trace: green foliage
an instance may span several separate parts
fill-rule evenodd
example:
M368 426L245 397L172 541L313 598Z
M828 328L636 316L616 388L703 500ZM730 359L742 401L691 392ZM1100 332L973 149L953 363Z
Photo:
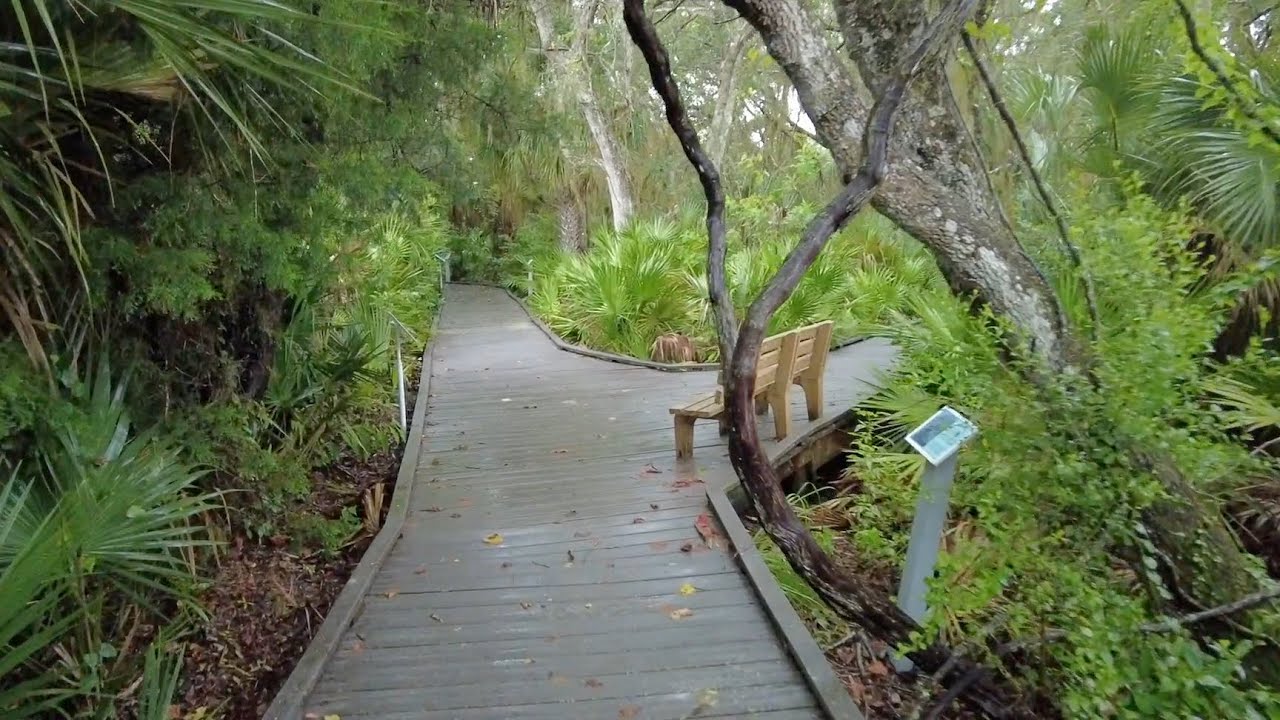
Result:
M154 622L161 602L186 604L193 575L191 551L207 542L197 521L215 507L216 496L196 490L197 475L150 432L132 436L123 382L115 382L103 362L88 380L72 379L66 393L75 421L54 426L41 423L37 461L23 467L0 488L0 658L0 670L8 681L0 691L0 707L7 717L24 717L79 706L109 712L114 697L142 671L138 655L124 655L112 644L116 612L123 612L122 603ZM148 690L154 702L174 692L171 678ZM172 667L163 673L153 667L147 674L156 678L176 672Z
M705 232L699 223L638 222L622 233L599 232L586 254L547 254L534 267L534 286L529 298L532 308L560 335L584 345L645 358L656 339L664 333L680 333L695 340L701 360L715 360L717 354L705 275ZM772 320L771 333L827 320L835 320L837 341L875 332L892 311L906 307L912 297L940 284L937 272L929 257L876 215L860 219L831 243ZM749 244L732 245L725 272L735 304L742 313L780 266L795 241L785 236Z
M857 529L849 538L866 552L883 554L883 537L903 537L910 522L920 461L906 450L903 434L945 402L974 417L982 432L965 451L952 502L968 516L954 527L931 589L927 629L953 644L989 636L1035 639L1047 628L1065 628L1067 637L1040 650L1053 659L1034 670L1045 685L1055 688L1065 714L1071 717L1268 717L1280 711L1280 698L1243 681L1247 643L1204 645L1185 630L1155 634L1142 627L1160 619L1150 602L1166 591L1154 572L1154 549L1143 528L1144 512L1166 496L1156 477L1133 463L1128 442L1168 450L1206 498L1231 488L1234 481L1262 468L1226 434L1219 416L1205 407L1200 389L1214 374L1202 355L1221 324L1222 308L1212 294L1199 292L1206 268L1184 247L1188 229L1181 215L1164 212L1151 199L1133 193L1122 207L1100 200L1094 212L1076 223L1072 233L1087 253L1099 291L1103 332L1097 346L1097 390L1070 380L1051 390L1032 386L1003 353L1000 325L993 317L970 314L962 301L939 293L895 318L891 336L904 350L904 360L890 385L863 406L871 421L852 454L850 470L864 488L851 509ZM1134 568L1122 566L1116 556L1142 557Z

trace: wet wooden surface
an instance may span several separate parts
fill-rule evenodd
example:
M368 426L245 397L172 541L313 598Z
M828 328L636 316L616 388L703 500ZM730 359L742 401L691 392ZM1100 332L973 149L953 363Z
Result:
M558 350L504 292L487 287L449 285L436 339L423 442L403 532L369 588L363 610L347 631L306 703L306 713L354 718L556 719L756 717L775 720L824 716L723 538L710 548L694 527L701 516L712 517L701 479L728 463L714 420L698 424L693 458L676 463L670 408L714 387L715 372L667 373L588 358ZM872 390L875 370L888 366L894 353L884 342L868 341L833 352L827 371L827 414L836 414ZM793 389L794 436L807 432L802 391Z

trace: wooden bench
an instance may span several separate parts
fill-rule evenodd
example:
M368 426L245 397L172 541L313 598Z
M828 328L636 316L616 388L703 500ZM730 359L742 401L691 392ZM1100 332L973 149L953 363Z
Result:
M834 323L827 321L789 331L766 338L762 344L757 367L754 395L758 414L772 409L777 440L790 434L789 388L793 384L800 385L805 393L808 417L811 421L821 417L823 402L823 380ZM692 456L694 424L698 419L715 419L719 421L721 434L727 433L727 421L724 410L723 379L720 375L716 391L698 397L685 406L669 408L674 417L676 453L679 458Z

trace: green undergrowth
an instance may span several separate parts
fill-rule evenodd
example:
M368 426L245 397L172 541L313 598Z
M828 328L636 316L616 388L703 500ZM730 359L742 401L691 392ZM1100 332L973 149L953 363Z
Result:
M623 232L601 231L584 254L546 252L530 264L533 282L517 273L510 281L528 294L529 305L551 328L570 341L598 349L645 358L652 356L656 339L667 334L689 337L697 361L714 361L718 358L706 280L706 236L701 222L654 220L635 224ZM833 240L770 323L771 334L825 320L834 321L836 342L873 333L892 312L908 308L910 299L939 287L940 278L930 256L876 215L866 214ZM772 234L735 238L726 262L727 282L740 315L758 294L794 245L793 235Z
M853 434L846 478L858 491L825 504L848 519L844 539L865 558L902 563L923 463L902 438L944 403L975 420L981 432L962 452L952 500L952 519L930 595L924 636L939 637L951 647L984 648L1013 639L1033 641L1052 629L1063 637L1036 647L1034 662L1018 662L1013 675L1054 697L1066 717L1127 718L1280 718L1280 695L1262 686L1249 671L1252 653L1277 638L1280 616L1272 608L1236 617L1245 633L1208 641L1186 628L1154 633L1145 627L1165 619L1157 606L1169 596L1155 571L1157 552L1144 525L1147 510L1167 497L1163 488L1115 439L1122 436L1171 454L1206 504L1236 492L1252 478L1276 472L1272 461L1249 453L1230 432L1239 427L1242 404L1210 403L1208 390L1222 390L1223 370L1204 355L1222 321L1231 289L1204 285L1204 267L1184 245L1190 231L1180 214L1165 211L1131 189L1124 200L1077 221L1072 237L1084 248L1098 286L1100 318L1096 391L1079 384L1048 389L1031 386L1006 355L1002 325L988 314L973 315L963 300L938 295L894 312L888 333L904 353L890 383L860 406L865 421ZM802 615L829 623L816 598L763 540L770 566ZM1271 365L1246 357L1231 366L1235 377L1266 377ZM1070 313L1087 323L1081 292L1066 292ZM1216 561L1207 548L1195 561L1210 569ZM808 504L792 498L803 519L811 516ZM1252 571L1267 586L1261 562ZM831 530L818 532L829 545ZM1070 268L1055 269L1069 279Z

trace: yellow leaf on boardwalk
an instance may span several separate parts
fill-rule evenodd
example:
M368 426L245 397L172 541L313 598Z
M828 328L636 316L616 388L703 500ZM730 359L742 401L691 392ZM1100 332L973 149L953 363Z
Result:
M336 714L330 714L324 716L323 720L341 720L340 715Z
M680 594L684 596L689 596L695 594L698 590L695 586L690 583L686 583L681 586L680 590Z
M504 539L502 535L498 533L494 533L485 537L484 542L491 545L499 545L503 543Z

